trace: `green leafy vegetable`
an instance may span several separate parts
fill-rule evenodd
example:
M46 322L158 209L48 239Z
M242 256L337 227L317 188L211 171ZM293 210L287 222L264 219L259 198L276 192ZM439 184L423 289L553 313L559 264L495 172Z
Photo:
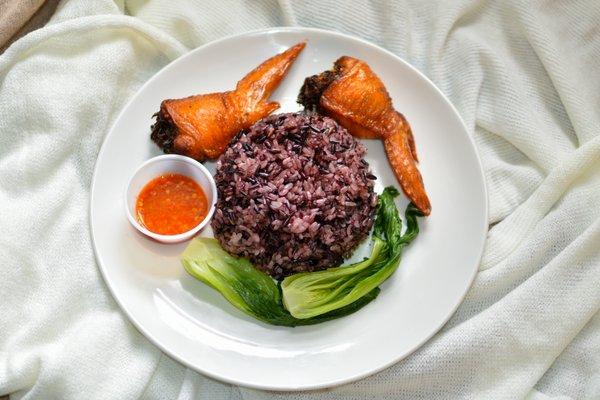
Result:
M246 259L234 257L221 248L217 240L209 238L199 238L192 241L181 256L182 262L187 272L196 278L217 290L232 304L245 313L269 324L287 326L310 325L345 316L358 310L377 297L380 290L378 286L388 278L398 267L402 248L411 242L419 232L416 217L422 215L412 204L406 209L407 229L404 235L401 234L401 222L393 198L399 194L396 189L388 186L379 197L379 205L374 226L373 247L370 257L352 265L334 268L318 272L296 274L284 279L280 286L269 276L256 268Z
M217 290L233 305L247 314L269 324L287 326L310 325L345 316L354 312L366 305L378 295L379 289L375 288L359 300L339 309L308 319L296 319L285 309L281 300L280 289L274 280L266 274L253 267L249 260L234 257L221 248L217 240L210 238L198 238L191 242L182 255L182 262L187 272L196 278Z
M374 243L370 257L361 262L349 266L334 268L316 272L295 274L284 279L281 285L284 305L291 315L300 319L309 318L336 310L351 304L376 288L392 275L399 265L402 249L412 241L418 235L418 226L416 218L422 215L414 205L410 204L406 211L407 229L403 236L401 233L402 223L393 199L398 195L398 190L388 186L379 197L379 205L374 228L373 239Z

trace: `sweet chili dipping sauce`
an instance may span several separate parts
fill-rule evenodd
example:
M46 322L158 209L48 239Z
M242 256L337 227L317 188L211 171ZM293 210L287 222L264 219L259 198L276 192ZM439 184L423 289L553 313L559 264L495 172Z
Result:
M202 189L194 180L181 174L169 173L160 176L152 180L144 186L137 198L136 205L136 217L142 225L152 232L165 235L173 235L183 233L190 230L199 224L206 216L208 212L208 204L206 196Z

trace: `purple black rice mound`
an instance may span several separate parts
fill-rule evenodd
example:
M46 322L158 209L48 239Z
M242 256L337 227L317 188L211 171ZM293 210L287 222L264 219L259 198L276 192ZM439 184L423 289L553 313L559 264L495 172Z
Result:
M338 266L367 235L373 224L377 200L373 189L375 177L370 173L368 164L363 157L366 151L363 145L332 119L313 113L300 112L268 116L236 136L218 161L215 179L219 195L212 227L222 247L232 254L248 258L259 268L278 279L297 272L318 270Z

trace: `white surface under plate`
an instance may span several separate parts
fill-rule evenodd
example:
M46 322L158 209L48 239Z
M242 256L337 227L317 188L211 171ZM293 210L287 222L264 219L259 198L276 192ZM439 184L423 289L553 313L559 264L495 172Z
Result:
M144 335L173 358L204 374L230 383L273 390L295 390L327 387L352 381L388 367L418 348L446 322L462 300L476 273L487 231L487 199L482 170L474 145L455 109L430 81L408 64L389 52L361 40L333 32L300 28L281 28L229 37L203 46L174 61L146 83L123 110L107 137L99 154L93 179L91 202L91 230L98 263L110 290L125 313ZM186 274L178 259L186 244L172 245L157 243L138 233L129 223L125 214L123 191L129 177L142 162L161 153L149 138L152 116L163 99L231 89L241 77L266 59L304 39L309 43L271 99L281 102L281 112L300 110L295 100L305 77L330 68L338 56L347 55L366 60L387 86L396 108L406 116L415 134L421 169L433 209L430 218L420 220L421 234L405 251L398 271L384 284L378 298L353 315L319 325L293 328L269 326L247 317L225 301L217 292ZM368 147L367 160L378 179L375 187L379 193L385 185L397 185L379 141L364 141ZM364 244L353 258L361 258L369 249ZM402 195L398 203L402 212L408 202ZM201 234L211 236L210 229L205 229ZM214 165L207 163L209 170L214 171Z

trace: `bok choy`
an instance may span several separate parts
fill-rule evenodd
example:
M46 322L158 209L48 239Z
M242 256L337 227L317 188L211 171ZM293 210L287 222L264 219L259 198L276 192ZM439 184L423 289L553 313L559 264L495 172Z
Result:
M389 186L379 197L379 204L374 225L373 246L370 257L358 263L317 272L295 274L286 278L279 284L266 274L255 268L247 259L234 257L221 248L217 240L210 238L198 238L191 242L182 255L181 259L186 271L196 278L217 290L233 305L247 314L269 324L287 326L310 325L345 316L356 311L377 297L379 290L378 286L388 278L398 267L403 247L410 243L418 233L416 217L422 215L411 203L406 210L407 230L401 235L401 222L394 201L399 191Z
M407 228L405 234L401 235L402 223L393 199L399 194L395 188L387 187L379 197L379 204L374 225L373 240L373 247L370 257L362 261L349 266L333 268L316 272L295 274L284 279L281 285L284 305L291 315L299 319L309 318L344 307L362 297L377 287L390 277L399 265L402 251L418 234L417 216L422 216L421 212L411 203L406 211Z
M255 268L247 259L234 257L221 248L217 240L210 238L198 238L190 243L182 255L182 262L187 272L196 278L220 292L231 304L252 317L273 325L292 326L316 324L347 315L357 311L376 297L379 292L378 287L353 303L339 309L306 319L298 319L294 317L283 307L279 285L270 276Z

